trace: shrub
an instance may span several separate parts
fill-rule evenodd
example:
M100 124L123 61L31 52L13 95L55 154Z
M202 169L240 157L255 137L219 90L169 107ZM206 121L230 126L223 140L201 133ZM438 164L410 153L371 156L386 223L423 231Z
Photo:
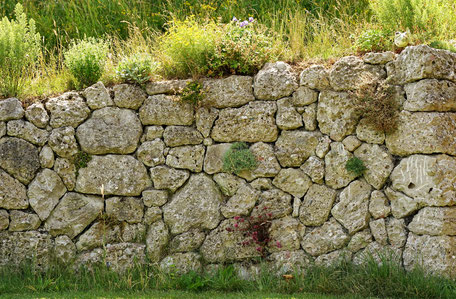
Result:
M224 171L237 174L245 170L254 170L257 166L257 159L250 150L247 144L243 142L238 142L231 145L231 146L225 154L223 158L223 169Z
M197 81L191 81L187 83L186 87L182 90L182 94L181 99L184 101L191 103L197 107L202 98L203 94L203 89L201 84Z
M137 53L129 56L121 60L118 65L116 71L117 76L123 81L130 83L142 84L150 80L153 73L157 68L157 63L153 61L152 57L146 53Z
M64 53L65 63L76 82L76 86L79 88L91 85L97 82L103 73L107 58L108 50L108 46L106 42L100 39L90 38L80 40L73 40L69 49Z
M36 32L35 23L33 19L28 20L23 10L22 5L18 3L15 7L15 14L16 20L10 20L5 16L0 22L0 95L9 96L16 96L23 87L24 81L32 68L34 67L41 50L40 38L40 34Z
M357 37L355 46L356 50L361 52L378 51L384 51L390 49L392 45L390 35L382 30L376 29L371 29L363 32Z
M360 159L356 157L351 157L346 163L345 167L347 171L351 172L357 176L359 176L363 175L366 170L366 168L363 161Z

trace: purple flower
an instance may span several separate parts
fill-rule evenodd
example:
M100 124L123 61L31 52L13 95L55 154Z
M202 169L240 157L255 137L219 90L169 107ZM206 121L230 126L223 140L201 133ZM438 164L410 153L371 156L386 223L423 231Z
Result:
M232 19L233 22L237 22L238 20L234 15Z
M245 21L241 22L239 26L242 28L243 27L247 26L249 23L246 19Z
M254 22L254 18L253 17L249 17L248 21L250 22Z

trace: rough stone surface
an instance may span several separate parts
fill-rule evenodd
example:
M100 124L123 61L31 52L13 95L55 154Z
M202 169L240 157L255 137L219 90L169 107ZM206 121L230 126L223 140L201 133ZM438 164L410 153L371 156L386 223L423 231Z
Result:
M334 218L332 218L320 227L316 228L309 233L304 236L301 243L302 248L308 253L313 256L318 256L341 248L349 241L349 237L344 231L341 225L334 220Z
M199 145L195 146L184 146L172 148L169 152L166 158L166 164L171 167L181 169L187 169L193 172L201 172L203 168L205 149L204 145Z
M49 169L45 169L40 172L30 184L27 191L27 195L29 199L30 204L34 211L37 213L41 220L46 220L49 215L59 201L60 198L65 194L67 190L64 184L61 179L57 173Z
M344 139L343 139L342 143L345 147L348 150L352 152L358 148L362 143L356 136L352 135L348 136Z
M196 229L194 229L189 231L182 234L175 236L170 242L169 247L171 253L180 252L187 252L195 250L199 248L202 244L205 238L206 237L204 233Z
M180 126L168 126L164 131L163 138L166 145L170 147L173 147L185 145L194 145L201 144L203 140L203 136L197 130L190 127Z
M75 187L76 183L76 169L74 164L69 160L65 158L58 158L55 160L54 167L54 171L60 176L68 191L73 191Z
M84 251L92 249L98 247L102 247L104 245L118 241L120 241L121 229L119 225L115 225L107 223L103 221L97 221L88 229L80 236L76 244L77 251Z
M219 142L231 142L236 141L253 142L257 142L261 141L266 142L272 142L277 139L278 131L275 121L275 114L277 110L276 103L274 102L255 101L239 108L229 108L221 110L213 128L211 134L213 140Z
M142 198L143 202L146 207L159 207L165 204L168 200L168 192L164 190L144 190L142 193Z
M296 219L291 217L287 217L279 219L273 220L269 229L269 234L271 239L268 244L268 248L269 252L286 251L291 251L300 249L300 245L301 235L304 235L305 231L305 227Z
M392 247L401 248L406 244L407 237L407 234L406 227L404 219L398 219L391 217L387 219L387 230L389 241Z
M21 119L24 115L24 110L20 101L16 98L7 98L9 99L0 100L0 121L7 121L17 119Z
M56 259L60 262L64 264L70 263L75 259L76 255L76 249L75 245L72 241L68 236L62 235L64 236L59 236L55 238L54 243L54 255Z
M291 97L291 102L294 106L301 107L309 105L318 101L318 92L315 91L309 88L310 87L301 86L294 92L292 98Z
M340 249L340 250L333 251L333 252L321 255L315 259L315 265L320 266L324 266L328 267L340 264L342 261L349 262L350 262L352 257L352 253L349 251L344 249Z
M257 161L257 167L252 170L248 170L242 171L237 175L250 181L256 178L265 177L273 177L279 173L280 169L280 165L274 153L273 147L269 144L260 142L253 144L250 148L250 150L255 157Z
M41 150L39 156L41 168L52 168L54 165L55 160L54 159L54 153L50 147L46 145Z
M244 180L238 177L231 174L225 173L220 173L213 176L214 181L216 182L221 192L226 196L233 196L237 191L245 182Z
M164 253L169 240L169 233L167 227L163 221L157 221L149 227L146 238L147 252L148 258L153 262L157 262L160 260Z
M189 79L187 80L173 80L154 82L148 82L146 85L146 90L147 94L151 95L162 94L177 94L182 92L182 91L187 85L187 84L192 81Z
M418 212L413 218L412 222L408 225L408 229L412 232L419 235L449 235L453 236L456 235L456 224L454 221L456 218L456 207L425 207Z
M276 143L276 155L279 162L282 167L300 167L310 156L315 155L315 150L318 144L321 134L316 132L296 131L282 131L282 132Z
M35 214L28 213L20 211L14 210L10 212L10 216L9 231L19 232L20 231L34 230L38 228L40 226L41 222L39 217Z
M251 186L255 189L261 191L265 191L273 189L274 187L272 184L272 180L267 178L258 178L250 183Z
M390 215L391 209L388 200L385 195L382 191L374 190L371 194L371 195L369 203L369 211L372 216L374 219L385 218Z
M160 265L160 269L166 273L170 273L183 274L187 273L191 271L200 272L202 268L201 262L201 258L200 254L192 252L186 253L177 253L166 257L161 261Z
M143 125L191 125L194 118L193 106L189 103L184 103L178 98L171 96L157 95L155 96L151 96L146 99L139 111L139 116Z
M293 106L290 98L285 98L277 101L277 109L278 107L276 118L276 123L279 128L283 130L289 130L298 128L303 126L302 116L299 114Z
M329 188L323 185L314 184L309 189L301 204L299 217L302 223L307 226L319 226L323 224L327 220L333 204L335 200L336 196L336 191Z
M302 170L298 169L290 168L285 168L287 169L282 169L274 179L272 184L283 191L287 192L295 197L302 198L305 194L312 184L311 180L309 178Z
M315 103L305 107L302 117L306 131L313 131L317 129L317 104Z
M154 188L159 189L166 189L172 192L174 192L186 182L190 175L187 170L179 170L171 168L164 166L158 166L150 169L150 174L153 182Z
M120 84L113 87L114 95L114 101L117 107L138 110L147 98L147 94L143 90L143 89L138 86L127 84Z
M396 218L402 218L410 215L420 208L420 201L414 199L400 192L395 191L390 188L386 188L385 192L391 204L391 209L392 215Z
M100 186L104 185L104 195L136 196L140 195L142 191L151 185L151 182L146 169L142 163L130 156L116 155L107 155L105 156L93 156L87 167L79 170L79 174L77 178L75 191L91 194L101 194Z
M152 167L165 163L165 158L164 154L165 146L164 142L158 138L152 141L147 141L141 144L137 151L137 158L147 166Z
M456 84L450 81L431 79L426 79L420 81L407 84L404 87L407 96L407 100L404 104L404 109L410 111L456 111L456 99L455 95L456 91Z
M357 127L356 128L356 135L359 139L368 143L379 144L383 144L385 140L385 133L381 131L377 130L371 125L367 119L363 118L364 119L361 119Z
M300 85L308 87L314 89L322 90L326 89L330 87L329 76L329 71L322 65L314 65L302 71L300 75Z
M350 152L346 150L342 143L335 142L331 144L331 150L325 157L325 184L332 188L338 189L346 186L357 177L354 173L348 171L345 166L348 160L354 156Z
M248 76L238 76L234 75L223 79L208 79L203 82L204 95L200 105L210 107L219 108L238 107L255 100L252 87L253 78Z
M279 61L274 63L266 63L264 67L257 74L254 79L254 93L256 98L260 100L276 100L291 95L298 87L297 81L294 74L293 75L291 66L283 62Z
M74 128L68 126L66 127L60 127L52 130L50 135L48 144L55 153L59 156L65 158L70 158L78 153L78 147L75 136L75 132Z
M6 210L0 209L0 231L5 230L8 228L9 224L9 214Z
M0 139L0 167L2 168L22 183L27 184L34 178L36 172L40 166L38 149L27 141L13 137L5 137Z
M369 223L369 226L375 241L382 245L387 245L388 243L388 237L386 228L385 219L380 219L374 220Z
M46 221L45 227L52 236L62 235L64 234L72 238L76 236L86 228L100 213L103 210L104 206L102 198L94 196L88 196L76 193L70 192L63 197Z
M46 128L49 122L49 116L42 103L33 103L33 104L29 106L25 112L25 116L27 120L31 122L34 125L39 128Z
M302 250L298 250L294 251L285 251L275 252L271 254L268 258L272 268L278 275L301 273L305 272L312 264L312 259Z
M11 209L26 209L29 205L25 186L17 180L12 177L2 170L0 168L0 208Z
M340 193L339 197L340 201L334 206L331 212L335 219L339 221L344 227L348 229L349 233L352 234L366 227L368 223L369 217L368 207L371 188L368 184L363 181L358 180L353 182Z
M392 156L384 149L377 145L367 144L363 144L354 152L355 156L362 160L366 168L364 175L364 177L368 183L372 185L376 189L381 189L386 182L394 166Z
M77 93L73 92L68 92L56 98L52 98L46 103L45 107L51 113L50 125L55 128L61 127L68 126L75 128L85 120L89 117L90 110L84 100Z
M301 202L301 200L300 199L295 197L294 199L293 197L293 206L292 217L296 218L299 217Z
M324 180L325 170L325 166L324 161L315 156L311 156L300 168L303 172L309 176L314 183L322 184Z
M222 200L221 194L216 185L207 175L203 174L191 175L187 184L180 190L174 194L170 202L163 207L164 219L173 234L177 234L185 232L192 228L213 229L217 226L220 221L220 208ZM192 209L188 209L185 207L192 207Z
M5 134L6 136L6 123L4 122L0 122L0 138L4 136Z
M270 219L280 218L288 215L292 213L292 197L288 194L280 190L276 189L273 189L262 192L260 196L259 203L252 211L251 216L258 217L259 215L270 214Z
M330 150L331 140L327 135L323 135L325 136L321 136L318 141L318 144L315 150L316 156L321 159L323 159L329 151Z
M144 214L144 220L143 222L148 225L149 225L157 221L162 219L162 212L160 208L156 207L149 207L151 208L147 208L146 212Z
M230 198L224 206L222 206L221 211L224 217L227 218L235 217L236 216L249 215L249 214L255 205L260 195L260 192L254 189L248 185L242 185L237 191L235 195Z
M395 53L391 52L392 51L389 51L380 53L371 52L366 54L363 58L363 60L365 63L377 65L380 64L385 64L395 59Z
M209 174L213 174L218 173L223 171L223 158L226 152L227 152L231 145L230 143L223 143L221 144L211 145L207 147L206 153L204 161L204 171Z
M210 136L211 130L214 123L220 112L216 109L211 107L212 108L204 107L200 107L196 112L195 117L196 127L199 132L206 138Z
M348 245L347 244L347 249L351 251L352 252L357 252L362 249L368 246L372 241L372 235L369 228L364 230L360 231L353 235Z
M111 217L118 221L126 221L130 223L137 223L141 222L143 217L144 211L144 206L141 199L132 197L112 197L105 200L106 212L107 216Z
M108 91L102 82L97 82L97 83L85 89L83 93L82 93L86 100L89 107L89 108L93 110L102 108L113 105L113 102ZM118 85L113 88L116 88L121 85Z
M143 141L151 141L156 139L157 138L162 138L164 130L162 126L146 126L143 135L145 140Z
M24 232L0 232L0 266L19 266L33 261L38 268L39 269L44 269L51 262L54 243L49 234L36 231L28 231Z

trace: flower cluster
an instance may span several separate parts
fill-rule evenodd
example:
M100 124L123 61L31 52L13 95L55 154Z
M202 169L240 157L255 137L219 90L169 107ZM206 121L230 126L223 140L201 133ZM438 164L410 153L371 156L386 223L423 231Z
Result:
M249 19L247 20L245 20L241 22L239 22L239 21L235 16L232 18L232 22L234 22L239 23L239 27L241 27L241 28L246 26L250 23L253 23L255 21L253 17L249 17Z

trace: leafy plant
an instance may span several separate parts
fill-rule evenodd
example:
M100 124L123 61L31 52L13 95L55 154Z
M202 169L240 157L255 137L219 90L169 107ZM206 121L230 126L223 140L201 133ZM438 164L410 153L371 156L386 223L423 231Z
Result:
M360 159L356 157L351 157L346 163L345 167L347 171L351 172L357 176L362 176L366 170L366 168L363 161Z
M32 19L28 20L23 10L23 6L18 3L15 7L15 14L16 20L10 20L5 16L0 22L0 95L9 96L17 96L23 87L25 79L30 75L30 71L35 65L41 49L40 34L36 32L35 21Z
M65 63L76 82L77 88L86 87L95 83L99 80L103 73L107 58L108 50L108 46L106 42L100 39L90 38L80 40L73 40L73 41L69 49L64 53Z
M243 142L237 142L232 144L225 154L223 158L223 170L227 172L238 174L242 171L247 170L254 170L257 166L257 159L250 150L247 144Z
M204 91L201 84L197 81L191 81L187 83L186 87L182 90L182 94L181 99L186 102L192 103L193 105L197 106L202 99Z
M116 74L122 81L130 83L142 84L150 80L153 73L157 68L157 63L153 61L152 57L146 53L137 53L124 58L119 63L116 70Z
M91 160L92 158L88 153L81 151L79 151L76 155L74 159L75 169L76 167L76 171L77 175L78 173L81 168L85 168Z
M356 50L361 52L378 51L384 51L390 49L392 45L390 35L382 30L376 29L370 29L363 32L357 37L355 46Z

